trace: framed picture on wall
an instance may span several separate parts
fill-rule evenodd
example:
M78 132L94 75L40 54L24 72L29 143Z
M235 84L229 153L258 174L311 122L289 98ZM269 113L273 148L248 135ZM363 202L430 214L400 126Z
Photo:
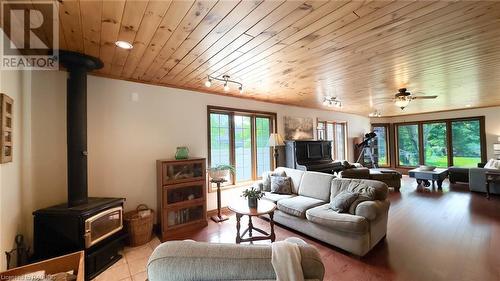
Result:
M314 139L314 123L313 118L305 117L293 117L285 116L284 118L285 140L310 140Z

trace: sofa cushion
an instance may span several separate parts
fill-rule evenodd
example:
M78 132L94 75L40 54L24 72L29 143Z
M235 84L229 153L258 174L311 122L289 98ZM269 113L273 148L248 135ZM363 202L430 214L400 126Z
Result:
M298 194L304 196L310 197L321 200L325 201L329 201L330 195L330 190L331 182L334 178L334 176L330 174L323 173L317 172L305 172L302 178Z
M343 191L333 198L333 199L330 203L330 208L335 211L340 213L344 213L348 211L353 202L357 199L359 195L358 193L354 193L347 191Z
M304 171L289 168L279 167L277 168L276 168L275 172L284 172L286 176L290 176L292 183L292 193L297 194L298 194L298 192L302 177L304 173Z
M386 184L382 182L373 180L348 179L341 178L343 179L332 179L330 201L332 201L335 196L341 192L345 190L352 192L358 193L362 193L368 190L371 186L373 189L373 196L374 200L383 200L387 198L388 188Z
M262 190L265 191L270 191L271 189L271 176L286 176L285 172L283 171L276 171L278 172L272 171L267 171L262 174Z
M292 194L291 185L291 179L290 177L276 176L271 176L271 191L272 193L281 194Z
M291 198L296 196L298 195L290 194L278 194L269 192L265 192L264 195L263 199L269 200L270 201L274 203L276 203L281 200Z
M310 221L339 231L362 234L369 232L369 223L367 219L363 217L355 215L339 213L336 212L331 209L329 204L326 204L309 209L306 212L306 218Z
M278 201L277 204L278 209L283 212L298 217L305 218L306 211L309 209L327 203L324 201L313 198L302 196L297 196L292 198L284 199Z

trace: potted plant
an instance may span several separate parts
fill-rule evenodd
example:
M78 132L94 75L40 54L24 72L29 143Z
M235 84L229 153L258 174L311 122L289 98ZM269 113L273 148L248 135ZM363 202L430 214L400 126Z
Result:
M241 196L245 198L247 198L249 208L257 208L258 204L258 200L260 200L264 195L264 193L259 190L258 190L253 187L252 187L249 189L244 190Z
M231 165L216 165L218 166L208 168L207 171L209 175L210 178L214 181L221 181L225 179L229 174L229 172L233 173L235 172L235 168Z

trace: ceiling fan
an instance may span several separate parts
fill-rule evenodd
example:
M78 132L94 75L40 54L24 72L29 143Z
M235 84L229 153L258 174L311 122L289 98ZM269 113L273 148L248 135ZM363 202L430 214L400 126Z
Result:
M418 99L434 99L438 97L437 95L429 96L418 96L414 95L405 88L398 89L398 93L396 93L394 98L391 99L397 107L401 108L401 110L403 110L408 106L411 101Z

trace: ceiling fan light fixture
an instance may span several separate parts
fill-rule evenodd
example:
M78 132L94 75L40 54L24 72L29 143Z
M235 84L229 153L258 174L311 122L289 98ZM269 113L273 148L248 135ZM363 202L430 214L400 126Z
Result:
M115 44L118 47L124 49L129 50L133 48L133 45L130 43L126 41L124 41L118 40L120 41L116 41Z
M230 89L227 83L228 82L225 82L224 87L224 91L228 92Z
M396 106L402 109L406 108L409 104L411 100L409 99L404 98L400 98L396 100L395 103Z

